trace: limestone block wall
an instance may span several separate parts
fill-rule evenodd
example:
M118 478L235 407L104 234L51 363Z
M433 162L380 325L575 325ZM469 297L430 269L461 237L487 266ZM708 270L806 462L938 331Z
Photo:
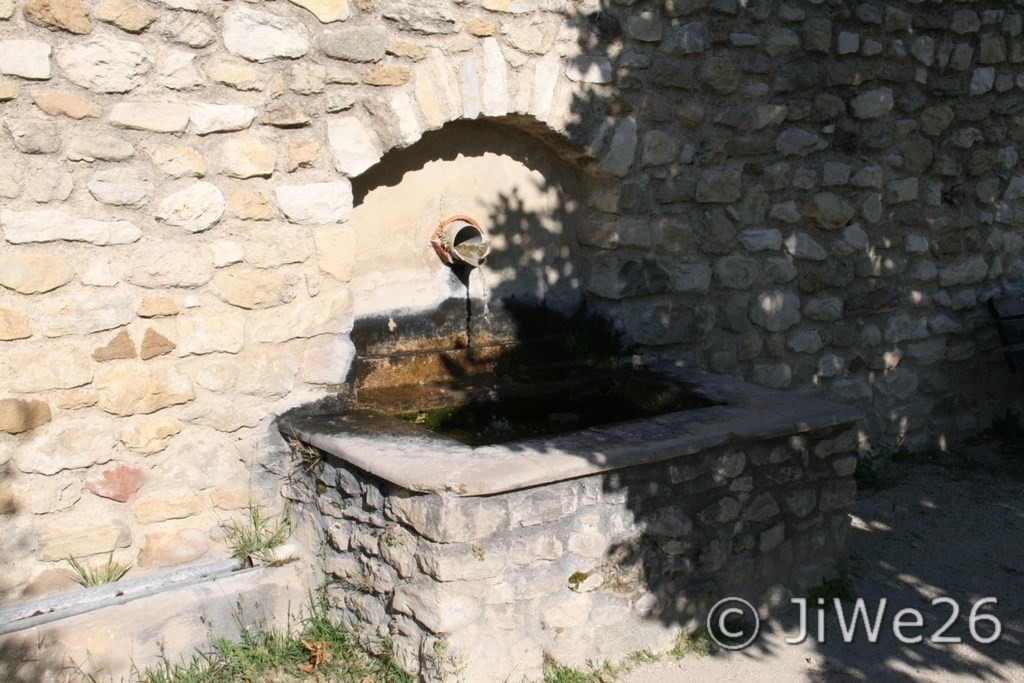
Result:
M793 436L719 446L697 454L509 492L477 497L415 493L381 480L327 455L307 493L323 516L326 533L330 599L341 615L391 640L397 663L423 680L503 681L540 679L545 652L571 664L620 659L637 650L670 650L681 630L700 627L711 605L724 596L742 596L761 607L788 604L787 590L800 595L827 574L842 555L856 486L851 476L856 465L857 430L836 426Z
M1020 389L1016 378L1006 378L983 302L990 293L1020 285L1024 183L1017 143L1023 138L1021 12L1009 2L857 3L708 0L478 0L415 2L376 0L229 2L210 0L0 0L0 538L0 594L9 599L70 586L58 571L65 557L114 556L141 571L227 553L219 526L255 498L272 505L284 464L270 447L273 415L332 391L352 363L350 281L357 243L347 222L354 208L351 180L450 120L492 119L541 134L587 178L587 213L578 233L589 306L610 316L641 352L867 407L864 435L884 441L906 434L918 445L934 445L977 430Z

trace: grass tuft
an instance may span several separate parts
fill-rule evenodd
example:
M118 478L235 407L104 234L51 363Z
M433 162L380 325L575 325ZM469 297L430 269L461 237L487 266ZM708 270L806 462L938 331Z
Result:
M282 561L275 557L273 551L287 540L291 532L290 507L287 503L280 516L266 516L258 504L250 503L246 516L242 521L231 521L224 524L227 540L233 551L233 556L242 559L253 557L268 565L278 564Z
M830 578L823 578L821 584L810 589L808 593L808 601L815 606L820 598L827 606L836 598L844 602L853 602L857 599L854 580L861 577L859 571L854 567L848 564L844 564L839 567L837 576Z
M67 559L73 570L72 579L80 585L87 588L113 583L122 578L131 568L132 564L124 565L113 560L113 551L111 551L105 564L97 568L85 566L70 554Z
M402 670L388 657L371 654L355 631L331 621L325 595L310 596L308 613L296 627L273 631L245 632L239 641L217 640L209 651L194 654L190 661L174 664L164 659L157 665L142 671L133 671L132 680L141 683L228 683L270 681L275 683L293 681L330 681L334 683L411 683L414 679ZM382 642L380 650L391 652L390 643Z

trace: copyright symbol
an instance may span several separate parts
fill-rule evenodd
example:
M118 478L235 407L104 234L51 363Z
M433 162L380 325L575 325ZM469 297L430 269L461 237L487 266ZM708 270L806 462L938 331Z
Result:
M726 597L715 603L708 612L706 623L708 634L715 643L724 649L731 650L742 650L751 644L758 636L760 625L760 620L756 610L749 602L737 597Z

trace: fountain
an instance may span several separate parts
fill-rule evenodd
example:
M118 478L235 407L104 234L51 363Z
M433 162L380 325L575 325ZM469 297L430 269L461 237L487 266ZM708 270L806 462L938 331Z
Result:
M352 219L362 261L354 268L356 360L340 396L281 416L282 432L321 451L314 502L323 520L333 604L351 619L387 637L401 666L427 680L457 673L467 680L486 681L538 676L546 652L570 663L623 656L636 649L669 649L680 632L699 627L709 606L722 596L737 595L765 608L784 599L786 592L819 580L841 555L853 498L859 410L665 362L647 364L621 351L630 335L594 305L577 257L576 233L588 218L573 168L509 131L480 127L470 137L448 129L385 161L356 187L359 204Z

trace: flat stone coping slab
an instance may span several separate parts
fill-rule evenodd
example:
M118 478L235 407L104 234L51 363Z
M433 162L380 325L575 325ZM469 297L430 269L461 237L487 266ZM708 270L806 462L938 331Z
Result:
M553 436L475 447L442 437L396 418L371 411L353 410L340 414L279 417L278 424L281 431L335 456L375 476L412 491L477 496L506 492L603 472L685 456L730 442L785 436L856 422L865 416L861 409L790 392L755 386L735 378L668 366L651 367L650 371L678 381L721 405L665 414L649 418L599 426Z

